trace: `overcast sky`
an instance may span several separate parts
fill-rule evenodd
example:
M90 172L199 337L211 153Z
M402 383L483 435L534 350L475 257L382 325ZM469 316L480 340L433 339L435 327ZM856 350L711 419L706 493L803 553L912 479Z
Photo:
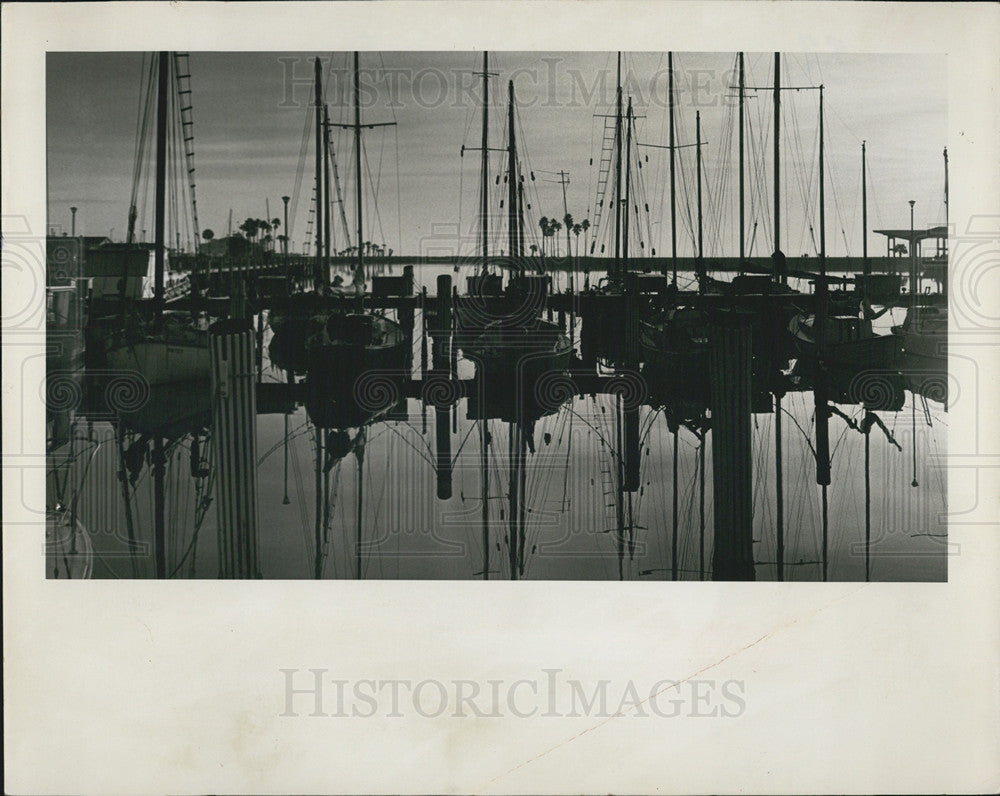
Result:
M397 124L365 131L366 177L365 238L405 253L472 252L479 179L479 151L459 151L480 146L482 53L361 53L363 122ZM868 141L869 228L909 226L908 199L916 200L916 227L944 222L943 190L947 103L944 57L920 55L782 55L784 86L825 86L828 251L831 255L861 252L861 140ZM297 251L305 236L314 167L311 129L307 130L314 56L321 55L332 121L351 121L349 53L194 53L190 54L199 226L224 235L231 209L234 229L247 217L281 217L281 195L291 195L291 238ZM71 206L78 206L77 234L125 236L144 60L142 53L51 53L47 62L47 145L50 224L69 228ZM491 147L505 145L507 80L514 79L518 105L518 145L536 179L527 192L532 230L540 215L563 217L562 189L555 171L568 171L567 206L574 218L596 220L594 207L605 114L613 112L615 73L614 53L498 53L490 53ZM734 53L676 53L677 144L694 144L695 111L702 112L705 250L708 255L737 254L737 161ZM813 253L818 242L817 187L818 91L782 91L782 246L788 254ZM747 91L747 238L758 256L772 251L772 101L770 91ZM637 144L667 144L667 54L625 53L625 95L633 97ZM670 235L667 150L641 146L635 149L643 170L634 171L641 211L633 242L668 255ZM678 150L678 253L693 252L695 200L694 147ZM353 238L355 173L350 133L337 133L334 145ZM773 54L746 54L747 86L770 86L773 80ZM490 168L491 210L499 215L501 159L495 152ZM136 227L152 234L152 200ZM884 238L869 235L871 253L884 252Z

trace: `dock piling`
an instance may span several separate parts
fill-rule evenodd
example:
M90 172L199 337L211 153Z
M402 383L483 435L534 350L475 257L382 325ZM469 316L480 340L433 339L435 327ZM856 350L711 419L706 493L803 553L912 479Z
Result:
M752 477L750 388L751 380L751 327L749 317L742 313L727 313L711 325L710 384L710 398L712 430L715 533L712 580L731 581L749 581L755 579L752 539Z
M214 459L217 463L217 502L219 533L219 578L261 578L258 519L257 480L256 395L254 359L254 331L250 319L232 319L215 322L209 330L211 365L211 386Z

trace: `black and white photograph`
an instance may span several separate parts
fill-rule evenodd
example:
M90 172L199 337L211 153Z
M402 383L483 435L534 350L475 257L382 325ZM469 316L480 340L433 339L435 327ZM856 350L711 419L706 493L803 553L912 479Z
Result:
M455 52L209 53L164 52L47 54L47 524L50 577L871 581L941 581L947 579L947 474L931 462L948 450L948 164L944 57L891 54L643 52Z
M787 0L344 0L186 2L4 3L0 8L3 504L4 787L11 793L153 794L988 793L1000 792L1000 621L1000 85L997 4Z

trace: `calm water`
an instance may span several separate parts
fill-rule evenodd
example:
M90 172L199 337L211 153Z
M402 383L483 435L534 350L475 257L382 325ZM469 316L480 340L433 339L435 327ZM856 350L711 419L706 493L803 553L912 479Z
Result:
M322 549L324 578L354 578L359 565L364 578L475 579L483 578L482 453L479 422L467 419L466 400L460 400L451 440L453 491L450 500L436 498L434 410L410 398L406 418L348 430L352 446L324 475L329 500ZM534 452L527 454L524 579L671 579L674 436L661 409L641 407L641 488L624 496L621 511L625 533L618 535L616 397L598 394L574 399L535 423ZM928 462L945 453L948 417L942 404L917 398L915 436L910 392L901 411L877 413L903 450L898 450L877 427L870 438L871 506L870 576L872 580L934 581L947 578L946 473ZM50 456L47 508L74 506L94 549L93 576L104 578L152 577L153 497L151 469L139 446L132 451L135 481L126 503L117 475L119 456L112 424L78 418L72 428L73 441ZM316 435L303 407L288 415L257 416L259 525L263 575L267 578L312 578L316 554ZM192 391L156 391L156 411L175 420L166 465L167 570L175 577L218 577L217 509L210 439L190 433L185 416L207 407L207 386ZM783 400L786 580L819 580L822 549L821 500L811 445L814 407L811 393L789 393ZM829 489L829 580L865 580L864 435L836 415L830 419L832 483ZM699 464L703 440L683 425L678 432L678 568L683 579L710 578L713 528L711 433L705 439L704 511L700 497ZM776 579L774 414L753 415L753 522L757 580ZM490 578L508 579L509 424L489 420L488 522ZM437 274L449 273L464 286L464 276L447 268L417 267L416 282L434 294ZM421 319L418 312L413 363L419 378ZM864 415L862 407L838 406L856 424ZM265 381L282 381L282 375L267 363L265 338ZM460 358L459 377L472 377L474 364ZM130 556L128 513L139 552ZM903 317L881 319L880 332ZM200 463L192 476L192 447ZM565 287L569 276L561 273L557 287ZM913 487L915 441L917 487ZM706 570L701 568L702 537Z

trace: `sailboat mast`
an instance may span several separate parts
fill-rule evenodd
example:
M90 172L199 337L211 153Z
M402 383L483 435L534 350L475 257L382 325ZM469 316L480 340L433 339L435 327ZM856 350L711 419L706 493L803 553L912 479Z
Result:
M780 89L780 52L774 52L774 79L773 102L774 128L773 139L774 209L774 250L776 254L780 249ZM783 282L784 277L775 272L774 277L780 277ZM775 263L775 270L779 266L776 258Z
M361 447L356 448L356 455L358 467L357 486L357 506L356 529L356 577L358 580L362 579L362 552L363 530L363 494L364 438L362 439ZM364 434L363 428L358 434Z
M486 270L488 263L488 123L489 99L488 52L483 52L483 107L481 153L481 199L480 218L481 224L483 269Z
M323 218L325 243L324 274L328 275L330 271L331 243L331 186L330 163L330 129L328 105L324 102L324 132L323 136L324 148L324 164L323 175L324 179L323 204Z
M514 105L514 88L512 79L508 84L508 179L508 247L513 268L519 270L519 265L516 260L517 243L518 239L517 230L517 205L516 172L516 155Z
M946 146L943 151L944 167L944 199L946 236L948 231L947 229L949 221L949 191L948 168L948 151Z
M169 73L169 54L162 50L159 54L158 71L156 146L155 222L154 309L159 320L162 316L164 302L165 206L166 162L167 96ZM166 578L165 477L165 454L162 436L158 433L154 436L152 460L154 479L154 499L155 525L154 532L156 576L159 580Z
M628 101L626 123L626 142L624 155L625 159L625 172L624 195L622 202L623 229L622 238L622 262L620 271L628 272L630 211L631 169L631 159L630 155L632 134L632 101L630 96Z
M739 243L740 269L742 273L746 255L745 244L745 209L744 156L745 146L744 142L745 84L744 53L738 53L739 74L738 103L739 121L738 125L739 147Z
M169 52L160 51L158 61L158 79L156 145L155 208L154 297L157 316L162 314L164 299L165 212L166 159L167 96L169 75Z
M519 481L517 465L517 452L520 448L519 423L515 421L508 424L508 457L509 467L508 500L508 535L510 580L518 580L518 499Z
M321 60L317 57L314 62L316 119L315 124L315 171L316 247L314 266L314 290L319 291L323 289L326 281L322 276L323 268L323 227L321 214L323 203L322 170L323 149L322 138L322 116Z
M488 128L489 92L488 52L483 52L483 108L481 154L481 223L483 270L485 274L488 264ZM483 580L489 580L490 558L489 535L489 458L487 418L484 407L485 395L480 394L479 399L480 409L483 416L480 420L481 466L482 532L483 556Z
M824 87L821 83L819 87L819 200L820 222L820 275L826 277L826 231L825 208L825 167L824 144Z
M817 480L821 487L822 519L822 579L826 583L828 570L828 487L830 483L829 414L825 380L821 372L814 387L816 438ZM817 346L822 357L825 340L828 292L826 276L825 199L824 113L824 88L822 83L819 88L819 203L820 225L819 279L816 286L817 297L815 321L815 334Z
M672 283L676 288L677 280L677 235L676 212L676 191L675 168L676 157L675 150L675 120L674 116L675 102L673 60L673 54L671 51L668 55L669 103L669 142L670 164L670 199L671 229Z
M696 164L697 204L697 273L699 284L703 283L705 276L705 271L703 257L703 218L702 195L702 148L700 118L700 111L696 111Z
M489 580L490 559L489 536L489 443L486 413L484 408L485 396L481 391L479 398L480 410L483 416L479 420L480 429L481 459L482 540L483 548L483 580Z
M670 174L671 255L672 267L672 284L676 289L678 277L677 256L676 178L675 121L675 97L673 55L672 50L668 55L668 111ZM679 513L679 427L673 429L672 450L672 525L671 548L671 579L676 581L678 577Z
M359 53L355 50L354 55L353 86L354 92L354 126L355 148L355 164L357 180L356 191L357 235L357 271L363 279L364 273L363 254L364 248L362 198L361 136L360 107Z
M868 256L867 204L867 190L866 145L866 141L862 141L862 234L863 238L862 243L863 273L866 277L871 274L871 268Z
M323 520L323 471L324 454L323 431L318 427L314 427L316 442L315 465L314 469L315 507L315 516L314 539L315 543L314 578L318 580L322 577L322 563L323 547L322 542Z
M523 176L519 175L517 183L518 199L518 212L517 216L518 244L517 255L520 263L524 261L525 228L524 219L524 189Z
M614 196L615 214L614 265L616 276L621 274L621 195L622 163L622 120L623 104L621 80L621 52L619 51L617 57L615 137L616 156L615 179L615 192Z
M776 520L777 580L781 583L784 579L784 557L785 549L784 526L783 453L783 441L781 392L775 390L775 413L774 433L775 442ZM773 153L774 183L774 251L775 255L780 251L780 193L779 189L780 167L780 149L779 145L780 123L780 52L774 52L774 149ZM775 256L773 261L773 278L778 280L779 258Z

